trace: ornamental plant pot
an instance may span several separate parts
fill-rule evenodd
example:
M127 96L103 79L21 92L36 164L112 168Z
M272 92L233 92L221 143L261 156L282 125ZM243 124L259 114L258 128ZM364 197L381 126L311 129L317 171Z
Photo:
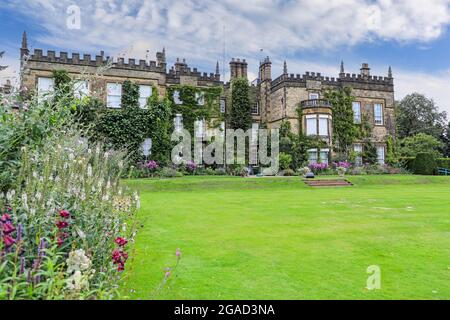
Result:
M305 177L307 179L314 179L315 177L314 173L312 172L310 172L306 174Z

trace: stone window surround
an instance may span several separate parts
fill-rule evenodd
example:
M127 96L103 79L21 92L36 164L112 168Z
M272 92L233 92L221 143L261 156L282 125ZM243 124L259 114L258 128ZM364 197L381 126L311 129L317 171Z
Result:
M324 114L313 114L309 115L305 115L305 131L308 136L312 136L327 137L327 139L330 135L330 122L332 121L332 117L330 115ZM308 120L311 119L316 119L316 134L308 134ZM326 129L327 133L326 135L321 135L321 128L324 126L321 126L321 119L326 119L327 121Z

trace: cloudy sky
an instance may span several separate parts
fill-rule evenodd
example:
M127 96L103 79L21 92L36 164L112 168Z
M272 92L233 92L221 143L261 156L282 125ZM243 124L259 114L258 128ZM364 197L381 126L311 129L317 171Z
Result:
M224 56L227 63L233 57L245 58L249 61L250 77L256 78L259 60L269 55L273 63L273 78L281 73L283 61L287 60L289 73L320 72L327 76L338 76L340 60L345 61L346 73L358 73L362 62L369 62L374 75L386 76L390 64L394 72L397 100L414 91L425 94L436 101L442 110L450 111L450 36L448 29L450 22L450 0L225 0L125 0L1 0L0 15L0 51L6 50L6 56L0 63L11 65L8 69L0 73L0 82L17 74L21 34L26 29L30 48L83 52L95 54L104 49L107 55L145 58L147 54L154 59L155 53L165 46L170 64L178 57L185 58L190 65L206 72L214 72L216 60L223 64ZM80 28L76 28L78 20L73 18L78 7L80 11Z

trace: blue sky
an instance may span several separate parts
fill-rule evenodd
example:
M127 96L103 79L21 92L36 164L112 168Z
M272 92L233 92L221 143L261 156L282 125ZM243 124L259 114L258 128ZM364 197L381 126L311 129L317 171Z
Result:
M0 82L18 73L18 55L22 31L27 30L29 47L34 48L95 54L104 49L107 55L137 58L154 58L156 52L165 47L171 64L177 57L186 58L189 64L205 72L213 72L217 60L222 64L225 44L226 65L232 57L246 58L249 63L250 78L256 77L258 62L263 56L269 55L273 62L273 78L277 77L281 72L283 61L287 60L289 73L320 72L327 76L338 76L340 60L345 60L346 72L357 73L362 62L369 62L374 75L387 75L388 66L392 66L394 74L397 100L409 93L416 91L435 99L441 109L450 112L450 31L450 0L317 0L313 1L275 0L223 0L219 2L211 0L165 0L153 1L131 0L80 0L76 2L65 0L2 0L0 11L0 50L6 50L6 57L0 62L11 66L0 74ZM73 14L73 3L80 9L80 29L68 29L67 21Z

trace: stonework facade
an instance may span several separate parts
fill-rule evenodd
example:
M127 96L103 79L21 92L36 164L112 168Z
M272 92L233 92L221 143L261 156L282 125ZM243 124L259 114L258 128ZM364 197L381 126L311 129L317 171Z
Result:
M311 150L311 161L328 159L332 145L332 130L333 108L323 97L325 90L346 87L350 87L355 98L354 109L356 122L366 119L373 125L372 138L378 149L380 164L384 161L387 136L395 136L394 91L394 82L390 68L386 77L374 76L370 74L370 69L367 64L363 64L359 74L345 73L343 62L339 76L335 78L325 77L319 73L289 74L285 62L282 76L272 79L272 63L268 57L260 62L258 79L251 85L251 91L254 98L252 112L254 123L264 124L270 129L279 127L283 121L289 121L294 132L302 132L308 135L316 135L326 140L330 148L323 150ZM142 86L156 88L161 97L165 96L168 87L175 85L187 85L203 88L218 86L223 88L223 99L228 105L221 104L221 112L229 112L230 84L221 80L218 62L214 73L201 73L195 68L190 68L184 59L178 59L172 68L168 69L165 50L157 53L155 61L128 59L119 58L114 61L102 52L94 57L88 54L80 55L76 53L69 55L65 52L48 51L45 55L42 50L36 48L32 54L28 50L26 34L24 33L20 52L22 64L21 86L29 91L39 90L40 82L51 86L52 71L57 70L66 70L73 79L81 78L85 75L95 75L85 87L88 92L95 93L108 104L110 84L122 84L126 80L130 80ZM232 59L230 66L231 80L235 78L247 78L248 65L245 59ZM354 149L359 151L360 147L357 142ZM301 108L301 120L297 109Z

